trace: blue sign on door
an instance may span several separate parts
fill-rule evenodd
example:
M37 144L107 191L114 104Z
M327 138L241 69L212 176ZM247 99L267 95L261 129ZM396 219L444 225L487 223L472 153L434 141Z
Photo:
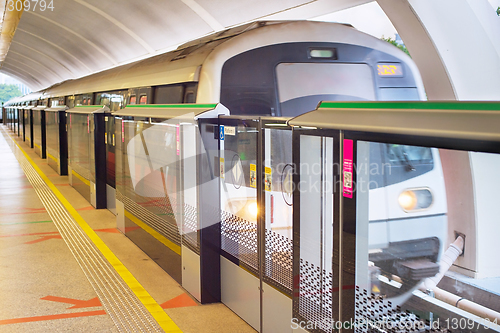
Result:
M224 140L224 125L220 125L219 128L219 134L220 140Z

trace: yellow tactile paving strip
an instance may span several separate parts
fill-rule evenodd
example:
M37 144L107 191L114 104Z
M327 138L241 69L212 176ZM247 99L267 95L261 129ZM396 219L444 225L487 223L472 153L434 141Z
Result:
M97 295L68 249L47 211L21 168L8 143L10 139L6 136L0 135L0 333L33 332L52 332L65 331L72 326L84 328L87 333L100 331L117 332L115 325L100 303L95 301ZM74 329L75 333L83 329ZM94 302L86 302L93 298Z
M125 282L132 291L165 332L182 332L169 316L165 312L161 307L149 294L128 270L92 229L71 204L66 199L56 187L21 147L13 140L17 147L34 169L47 185L50 189L89 238L99 250Z

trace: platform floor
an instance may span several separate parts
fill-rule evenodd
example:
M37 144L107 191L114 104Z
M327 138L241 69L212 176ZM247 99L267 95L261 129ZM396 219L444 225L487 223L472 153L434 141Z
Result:
M116 228L116 217L107 210L96 210L77 192L68 184L68 176L60 176L16 135L5 126L0 124L0 332L108 332L131 331L206 332L256 332L223 304L201 305L187 294L185 290ZM54 192L60 192L64 200L55 200ZM57 211L57 207L64 207L64 212ZM67 199L66 207L60 204ZM48 183L54 184L51 190Z

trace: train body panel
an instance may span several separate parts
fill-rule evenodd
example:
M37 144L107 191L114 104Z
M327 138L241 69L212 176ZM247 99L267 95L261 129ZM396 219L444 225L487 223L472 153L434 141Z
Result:
M422 81L416 65L403 53L389 44L366 34L360 32L351 27L339 23L307 22L287 22L279 24L271 24L237 36L228 40L212 51L205 61L201 70L197 103L206 103L220 100L220 91L214 88L221 86L222 69L227 60L248 51L273 45L291 43L332 43L361 46L382 52L406 64L410 72L415 75L414 84L418 92L417 99L426 99ZM255 59L261 61L264 59Z

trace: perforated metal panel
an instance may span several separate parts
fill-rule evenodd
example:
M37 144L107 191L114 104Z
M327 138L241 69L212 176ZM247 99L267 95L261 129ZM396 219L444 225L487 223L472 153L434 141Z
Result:
M221 229L221 249L237 259L251 270L257 273L258 271L257 243L257 225L249 222L239 217L224 211L222 212Z
M268 283L274 286L288 294L291 294L293 286L292 276L293 264L293 241L290 239L271 230L266 229L266 241L265 264L265 271L264 280Z
M182 244L190 249L194 252L199 255L200 251L198 239L198 227L197 222L198 212L196 207L190 205L184 204L183 225Z
M363 289L356 287L356 312L356 326L355 333L374 332L396 332L400 333L413 332L454 332L444 327L437 327L439 323L434 322L431 328L429 320L422 320L419 316L408 311L404 311L398 304L396 307L393 303Z
M312 332L330 332L333 323L332 302L333 278L332 273L328 273L313 264L300 259L300 273L298 303L298 308L294 308L294 313L298 313L305 321L315 324L317 328L309 331Z

